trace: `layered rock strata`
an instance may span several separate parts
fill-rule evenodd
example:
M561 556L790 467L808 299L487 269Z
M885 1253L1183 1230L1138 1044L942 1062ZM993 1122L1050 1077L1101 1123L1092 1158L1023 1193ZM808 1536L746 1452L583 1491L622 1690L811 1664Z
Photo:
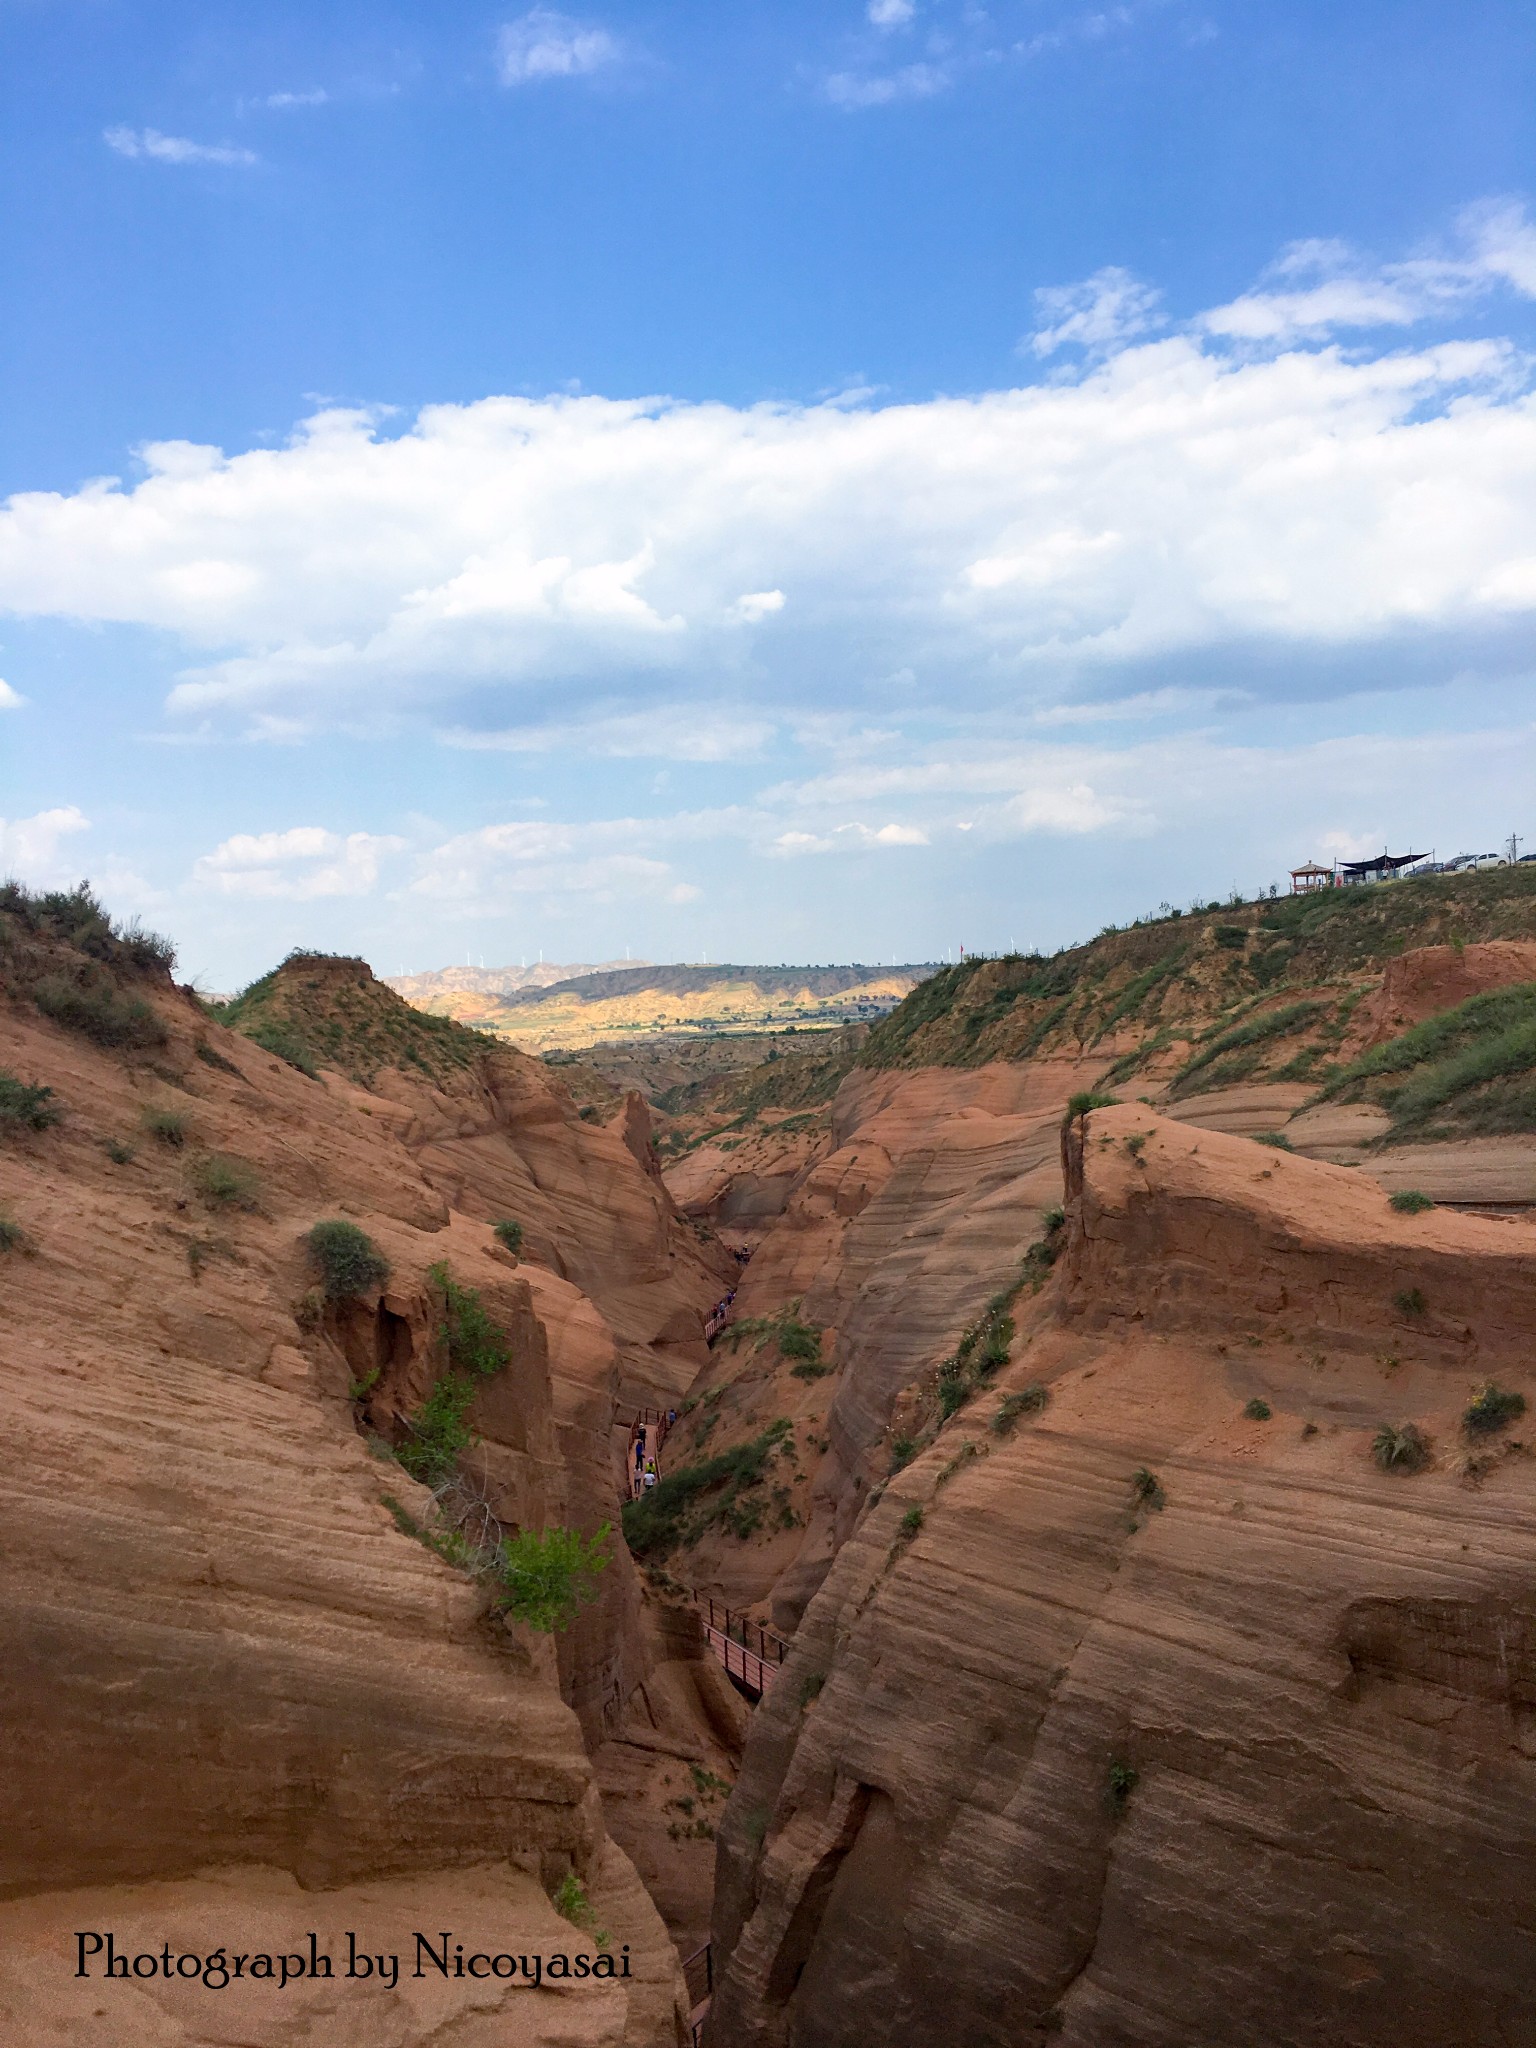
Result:
M370 1449L358 1422L388 1440L442 1370L434 1265L475 1290L509 1339L510 1363L476 1388L472 1477L503 1528L616 1519L611 1420L622 1373L619 1341L598 1306L544 1263L517 1264L430 1174L431 1127L405 1081L390 1095L306 1075L206 1020L191 998L149 978L142 992L163 1033L147 1052L109 1051L41 1019L20 996L0 1011L0 1067L54 1091L55 1126L12 1132L0 1147L0 1205L13 1228L0 1270L7 1482L0 1492L5 1657L0 1662L0 2003L9 2041L260 2041L503 2039L672 2045L681 2025L676 1955L629 1862L608 1837L578 1718L562 1700L549 1640L507 1625L484 1589L405 1533L432 1513L426 1492ZM630 1978L618 1984L368 1992L354 2033L352 1996L317 1984L279 2004L267 1992L136 1986L125 2001L63 1985L59 1946L77 1926L252 1951L283 1929L369 1927L384 1947L450 1924L481 1949L595 1950L593 1928L629 1945ZM639 1248L608 1223L615 1266L682 1312L688 1288L659 1274L678 1230L621 1135L593 1131L575 1157L601 1164L586 1210L648 1220ZM639 1599L623 1553L605 1577L605 1616L562 1648L567 1688L596 1729L650 1668L633 1616ZM302 1238L320 1216L354 1217L390 1262L388 1279L340 1305L317 1295ZM542 1104L517 1169L558 1152L563 1121ZM549 1897L573 1874L592 1901L585 1931L557 1918ZM478 1130L443 1143L485 1147Z
M724 2048L839 2048L880 2036L914 2048L1062 2043L1067 2048L1249 2048L1249 2044L1496 2048L1536 2027L1536 1602L1536 1470L1518 1424L1482 1440L1466 1436L1461 1413L1488 1378L1536 1402L1528 1342L1536 1293L1536 1232L1526 1223L1397 1211L1361 1175L1127 1108L1095 1112L1068 1150L1068 1248L1047 1288L1022 1315L1012 1363L864 1513L805 1615L790 1661L759 1711L721 1838L712 2039ZM1410 1421L1429 1443L1427 1470L1381 1470L1372 1452L1378 1429Z

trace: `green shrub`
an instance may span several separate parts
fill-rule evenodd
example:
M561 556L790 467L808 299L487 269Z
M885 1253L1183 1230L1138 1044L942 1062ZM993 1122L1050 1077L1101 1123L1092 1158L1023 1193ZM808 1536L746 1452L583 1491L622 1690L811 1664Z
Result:
M915 1505L905 1510L900 1523L900 1534L907 1539L913 1538L921 1531L924 1521L924 1511L921 1506Z
M315 1055L305 1039L293 1026L279 1019L265 1018L238 1027L251 1041L277 1058L312 1079L318 1079L318 1068Z
M121 995L109 979L80 983L58 974L42 976L32 987L33 1000L40 1012L65 1028L77 1031L99 1045L112 1048L148 1048L166 1044L170 1033L151 1006L141 998Z
M340 1219L320 1221L308 1231L305 1241L311 1262L320 1273L326 1297L334 1302L363 1295L382 1284L390 1272L388 1261L373 1242L356 1224Z
M919 1447L917 1441L909 1435L899 1434L892 1441L890 1470L893 1475L905 1467L916 1454Z
M435 1489L453 1476L461 1456L477 1439L466 1418L476 1391L468 1378L447 1373L438 1379L422 1405L405 1421L409 1436L395 1451L400 1464L414 1478Z
M147 1108L141 1115L141 1126L147 1134L168 1147L179 1148L185 1144L187 1133L187 1119L183 1113L166 1108Z
M778 1341L781 1354L785 1358L811 1362L820 1362L820 1331L791 1317L785 1317L781 1323Z
M62 1114L61 1107L52 1101L54 1091L49 1087L24 1083L8 1072L0 1069L0 1133L17 1130L41 1131L59 1122Z
M1421 1289L1415 1288L1400 1291L1393 1295L1393 1304L1403 1316L1414 1318L1423 1316L1426 1311L1426 1301Z
M791 1367L791 1376L804 1381L814 1381L829 1375L833 1371L833 1367L818 1359L802 1361Z
M601 1950L608 1948L611 1937L607 1932L597 1928L595 1914L584 1887L574 1871L569 1871L551 1898L557 1912L573 1926L591 1933L595 1944Z
M438 1332L445 1343L451 1368L485 1378L506 1367L512 1357L506 1334L486 1310L477 1290L454 1282L445 1261L430 1267L426 1278L444 1296L445 1318Z
M514 1256L521 1254L524 1238L524 1229L520 1222L508 1219L502 1219L493 1226L494 1234L503 1246Z
M1463 1426L1470 1435L1486 1435L1498 1432L1524 1413L1527 1405L1524 1396L1516 1392L1502 1390L1490 1382L1463 1414Z
M969 1399L973 1389L968 1379L964 1377L957 1361L950 1361L948 1367L940 1371L937 1386L941 1416L946 1420L955 1414Z
M1005 1395L990 1425L994 1433L1008 1434L1022 1415L1040 1413L1047 1404L1049 1396L1046 1388L1038 1383L1032 1383L1021 1390Z
M1291 1141L1278 1131L1266 1131L1255 1135L1255 1142L1272 1148L1290 1152L1295 1151Z
M211 1154L195 1162L191 1177L198 1192L213 1206L234 1208L250 1212L259 1208L259 1183L255 1170L246 1162L226 1155Z
M984 1374L996 1371L1008 1362L1010 1350L1016 1333L1016 1326L1011 1316L999 1313L990 1320L983 1343L980 1369Z
M25 1232L20 1225L10 1218L0 1217L0 1254L7 1254L24 1248L27 1241Z
M1413 1473L1423 1468L1429 1461L1429 1447L1421 1431L1412 1422L1399 1425L1381 1425L1373 1440L1373 1455L1378 1466L1385 1472Z
M1139 1779L1139 1773L1128 1762L1115 1758L1109 1765L1107 1779L1110 1803L1116 1811L1123 1810Z
M1272 1411L1270 1405L1261 1398L1256 1397L1249 1400L1243 1411L1245 1418L1256 1421L1266 1421L1271 1419Z
M1142 1466L1133 1474L1132 1481L1133 1494L1138 1505L1158 1510L1162 1509L1166 1502L1166 1495L1156 1474Z
M1114 1106L1117 1098L1092 1091L1080 1091L1070 1097L1065 1114L1065 1122L1070 1123L1101 1107Z
M1197 1076L1215 1067L1228 1054L1261 1046L1278 1037L1292 1035L1310 1026L1329 1005L1323 1001L1309 999L1246 1020L1216 1034L1173 1078L1172 1093L1183 1092ZM1257 1054L1247 1063L1229 1062L1230 1072L1226 1068L1207 1074L1210 1082L1241 1078L1238 1068L1249 1071L1259 1062Z
M781 1448L793 1453L789 1418L781 1418L756 1437L691 1466L684 1466L664 1476L637 1499L623 1504L623 1533L634 1556L661 1558L680 1543L695 1541L711 1523L723 1522L739 1536L749 1534L754 1503L741 1500L759 1489Z
M1433 1209L1435 1205L1432 1199L1417 1190L1399 1190L1390 1195L1390 1205L1394 1211L1409 1214L1419 1214Z
M105 1142L105 1150L109 1159L116 1165L125 1165L131 1162L135 1155L133 1146L117 1139L110 1139Z
M539 1534L526 1530L501 1542L496 1570L501 1586L502 1605L518 1619L537 1631L548 1633L566 1630L581 1607L598 1598L597 1579L609 1563L608 1543L611 1528L605 1523L592 1537L584 1539L576 1530L553 1528Z
M243 1078L239 1067L220 1053L205 1040L199 1040L194 1048L195 1055L206 1065L239 1078Z

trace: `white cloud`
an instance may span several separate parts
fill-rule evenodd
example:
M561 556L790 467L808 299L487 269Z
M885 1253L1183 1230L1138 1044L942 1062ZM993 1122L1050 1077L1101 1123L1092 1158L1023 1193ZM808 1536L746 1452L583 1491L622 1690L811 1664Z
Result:
M117 153L131 159L144 159L176 164L211 164L227 166L252 166L260 160L250 149L229 145L204 145L150 128L138 130L125 126L114 126L104 131L103 140Z
M870 0L866 10L867 19L874 26L881 29L899 28L911 24L916 14L915 0Z
M731 609L732 616L745 623L755 623L782 610L785 604L785 596L781 590L772 590L742 594Z
M1344 353L1326 345L1233 350L1201 329L1117 348L1097 337L1151 315L1147 303L1100 288L1059 312L1083 343L1111 349L1089 372L1015 390L886 406L690 403L592 397L508 398L425 408L403 432L355 409L319 412L284 446L234 454L170 439L142 449L143 478L13 496L0 510L0 605L22 615L125 622L177 636L190 657L172 696L175 711L289 740L328 723L375 730L406 718L439 727L459 746L532 751L584 741L601 753L723 759L759 749L773 724L976 711L1004 702L1025 719L1059 706L1155 693L1172 659L1361 652L1432 632L1474 647L1536 608L1536 416L1523 357L1488 338ZM1486 212L1476 232L1484 270L1519 284L1528 230L1506 213ZM1263 667L1242 686L1264 695Z
M300 91L279 91L265 96L262 104L273 110L288 110L326 104L330 96L324 88Z
M1486 202L1461 212L1449 251L1417 256L1400 262L1371 266L1340 241L1311 240L1293 244L1269 271L1264 287L1205 314L1199 324L1208 332L1238 341L1272 343L1324 335L1338 328L1404 327L1437 315L1447 315L1501 287L1536 297L1536 228L1514 202Z
M1042 288L1035 292L1036 313L1042 324L1029 339L1033 352L1042 359L1066 345L1080 346L1092 355L1105 355L1163 323L1158 311L1162 294L1123 269L1111 265L1076 285Z
M877 848L929 846L929 834L920 827L889 822L877 829L860 822L841 824L824 833L791 828L778 834L765 849L771 854L793 855L859 851Z
M47 809L28 817L8 820L0 816L0 876L14 878L36 886L59 885L76 878L65 874L68 863L60 858L64 842L89 829L89 821L75 805Z
M282 831L234 835L195 863L193 881L232 896L257 899L312 900L318 898L367 896L377 887L382 858L404 849L408 842L398 837L355 832L343 837L321 827L300 827Z
M0 680L0 711L15 710L20 708L28 701L5 681Z
M823 80L822 91L832 104L850 111L933 97L949 89L953 81L951 70L945 65L920 61L887 73L839 72L830 74Z
M533 724L509 729L481 730L450 726L435 735L444 744L463 751L529 754L579 748L591 754L619 758L663 758L671 761L714 762L755 758L774 737L774 724L735 707L702 705L662 706L642 713L591 717L578 724Z
M502 83L511 86L552 79L588 76L620 63L623 53L619 41L605 28L579 22L555 10L538 7L500 28L497 49L497 68Z

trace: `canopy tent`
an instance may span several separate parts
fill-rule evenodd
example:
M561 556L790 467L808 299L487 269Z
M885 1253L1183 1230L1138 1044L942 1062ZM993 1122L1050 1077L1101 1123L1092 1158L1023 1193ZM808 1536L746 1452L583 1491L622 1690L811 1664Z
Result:
M1411 853L1395 857L1385 851L1380 855L1364 861L1339 863L1340 876L1347 881L1361 881L1393 874L1425 858L1422 853Z

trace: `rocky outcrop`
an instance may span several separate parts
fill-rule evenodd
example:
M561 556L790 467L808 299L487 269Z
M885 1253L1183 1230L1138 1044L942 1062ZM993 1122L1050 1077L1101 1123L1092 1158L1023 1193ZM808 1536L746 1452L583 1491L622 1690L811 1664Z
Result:
M1428 1018L1495 989L1536 981L1536 943L1518 940L1500 940L1477 944L1425 946L1410 949L1386 964L1380 985L1360 1006L1350 1051L1366 1050L1384 1042Z
M1068 1152L1068 1247L1044 1293L1025 1300L1012 1362L863 1513L806 1613L789 1662L758 1712L722 1835L715 1927L718 1990L709 2037L723 2048L841 2048L880 2035L910 2048L1064 2043L1066 2048L1323 2048L1502 2048L1536 2026L1536 1651L1536 1470L1518 1427L1473 1444L1459 1417L1488 1376L1536 1401L1529 1349L1536 1232L1528 1223L1398 1211L1361 1175L1127 1108L1095 1112ZM1429 1441L1428 1469L1384 1472L1371 1450L1379 1426L1411 1421Z
M615 1339L598 1307L549 1269L514 1261L424 1168L432 1136L403 1083L395 1098L304 1073L207 1020L192 999L151 978L139 996L160 1022L148 1052L107 1050L40 1017L19 993L0 1013L0 1067L52 1090L58 1123L0 1141L0 1207L21 1238L3 1253L7 1484L0 1492L5 1658L0 1671L0 1895L0 2010L37 2022L5 2039L181 2042L355 2038L351 1991L317 1986L291 1999L141 1986L87 2008L56 1969L56 1944L78 1926L138 1930L192 1946L259 1947L258 1931L377 1927L380 1939L457 1923L488 1950L593 1946L553 1914L548 1898L568 1872L585 1883L598 1925L630 1943L631 1980L618 1988L367 1993L365 2026L400 2044L491 2038L511 2022L533 2039L673 2044L678 2024L676 1956L628 1861L608 1838L578 1719L562 1700L549 1641L505 1624L484 1589L405 1533L427 1516L427 1498L392 1461L371 1454L358 1418L387 1441L441 1369L433 1265L475 1289L508 1336L511 1362L477 1389L475 1475L503 1527L616 1518L609 1435L620 1370ZM390 1261L388 1280L340 1307L317 1296L301 1240L319 1216L354 1217ZM611 1616L593 1637L565 1648L568 1691L631 1690L646 1664L623 1662L623 1627ZM618 1138L594 1131L586 1153L639 1217L653 1186ZM615 1600L638 1597L615 1565Z

